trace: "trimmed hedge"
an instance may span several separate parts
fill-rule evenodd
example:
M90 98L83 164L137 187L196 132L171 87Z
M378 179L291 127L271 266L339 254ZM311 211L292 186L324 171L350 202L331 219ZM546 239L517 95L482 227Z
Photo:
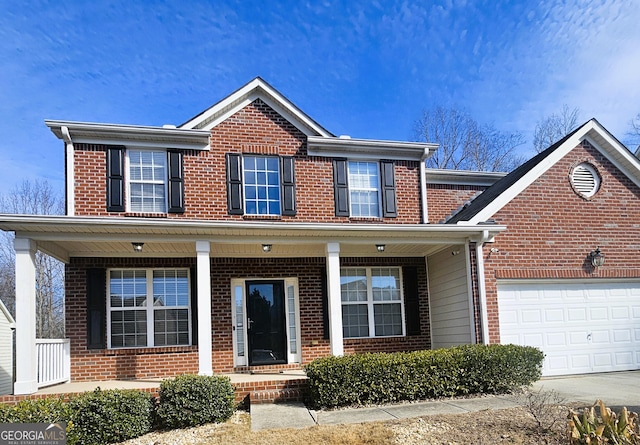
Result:
M218 376L203 376L186 374L162 382L159 390L160 404L157 412L161 427L178 428L201 425L206 423L226 421L232 415L235 408L234 397L234 390L228 377Z
M529 385L540 378L544 354L537 348L512 345L469 345L450 348L402 353L379 353L357 354L339 357L318 358L304 367L309 381L309 404L316 408L377 404L477 394L498 394L508 392L516 388Z
M50 423L67 422L66 426L67 444L72 445L78 443L78 437L73 428L72 413L69 405L60 398L47 398L43 399L29 399L18 402L16 405L10 405L0 404L0 423Z

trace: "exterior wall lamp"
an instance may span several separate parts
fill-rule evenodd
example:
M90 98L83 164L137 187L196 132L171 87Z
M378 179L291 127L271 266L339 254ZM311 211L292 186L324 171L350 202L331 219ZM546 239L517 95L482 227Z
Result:
M599 247L598 246L595 250L590 252L589 257L591 261L592 267L597 268L603 266L605 258L604 254L600 251Z
M145 243L139 242L132 242L132 247L134 252L138 253L142 252L144 244Z
M270 244L262 244L262 251L266 253L271 252L272 248L272 245Z
M378 252L383 252L385 251L385 247L387 247L383 244L377 244L376 247Z

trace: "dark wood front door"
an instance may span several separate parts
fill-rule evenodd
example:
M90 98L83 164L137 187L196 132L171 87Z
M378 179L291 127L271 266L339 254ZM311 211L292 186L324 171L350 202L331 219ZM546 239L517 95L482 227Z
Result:
M246 281L247 326L249 355L249 365L287 364L286 344L284 286L284 281L277 280L269 281Z

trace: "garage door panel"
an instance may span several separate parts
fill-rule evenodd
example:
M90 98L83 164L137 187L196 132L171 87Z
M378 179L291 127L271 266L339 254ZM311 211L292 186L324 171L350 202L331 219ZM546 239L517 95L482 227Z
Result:
M612 281L582 283L572 282L540 282L498 283L498 295L501 342L541 347L545 355L543 375L557 375L621 370L640 369L640 283Z

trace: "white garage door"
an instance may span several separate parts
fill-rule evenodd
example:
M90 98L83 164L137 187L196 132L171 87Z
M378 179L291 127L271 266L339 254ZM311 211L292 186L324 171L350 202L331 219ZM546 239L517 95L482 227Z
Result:
M534 281L525 283L521 282L498 283L498 294L501 344L509 343L539 347L546 355L543 368L543 375L560 375L640 369L640 282L621 282L613 281L592 283Z

